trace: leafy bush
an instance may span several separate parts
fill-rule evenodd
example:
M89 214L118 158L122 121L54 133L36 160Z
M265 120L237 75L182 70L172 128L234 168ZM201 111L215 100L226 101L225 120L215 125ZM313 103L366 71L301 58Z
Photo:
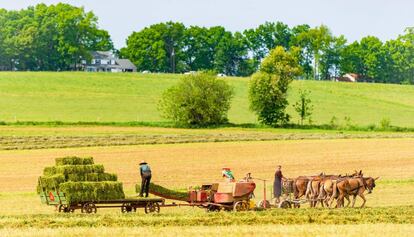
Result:
M380 127L385 130L385 129L389 129L391 126L391 120L388 118L385 118L381 119L380 123Z
M356 127L351 118L352 117L346 116L344 118L345 124L345 128L348 129L352 130L353 129Z
M227 113L230 107L230 101L233 95L233 90L224 80L218 79L214 74L203 72L186 76L180 80L178 84L165 91L159 103L159 109L165 118L171 119L178 124L186 126L202 126L215 125L227 122Z
M254 74L251 81L249 89L250 108L257 114L260 122L267 125L276 126L280 124L286 124L289 120L290 116L284 112L288 104L287 96L287 92L289 85L294 78L300 74L300 69L297 60L293 53L287 52L281 47L277 47L270 52L269 56L264 59L261 65L260 71Z

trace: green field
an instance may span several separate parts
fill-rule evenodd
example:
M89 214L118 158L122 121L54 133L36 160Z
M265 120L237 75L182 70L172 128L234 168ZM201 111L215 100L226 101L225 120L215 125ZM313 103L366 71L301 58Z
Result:
M177 82L181 75L161 74L131 74L54 72L0 72L0 121L14 122L19 121L56 121L75 122L79 121L100 122L111 121L120 122L133 121L156 122L165 122L157 110L157 103L163 91ZM297 100L299 88L311 90L314 107L313 120L315 124L327 124L333 116L337 117L340 124L344 124L344 116L350 117L353 124L362 125L378 124L381 119L386 118L390 119L392 125L404 127L414 127L414 87L403 85L352 83L342 83L311 81L293 81L288 99L292 105ZM229 115L230 123L257 123L255 115L249 110L247 94L249 78L226 78L235 89L235 95ZM294 115L293 110L290 106L288 111ZM292 122L296 122L298 117L294 116Z

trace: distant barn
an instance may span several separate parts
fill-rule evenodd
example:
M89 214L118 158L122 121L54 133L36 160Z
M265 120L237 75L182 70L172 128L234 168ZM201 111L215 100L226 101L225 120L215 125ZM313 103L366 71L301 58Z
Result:
M360 74L352 73L347 73L341 77L337 77L335 80L335 81L344 82L375 82L374 79L370 78L367 77Z

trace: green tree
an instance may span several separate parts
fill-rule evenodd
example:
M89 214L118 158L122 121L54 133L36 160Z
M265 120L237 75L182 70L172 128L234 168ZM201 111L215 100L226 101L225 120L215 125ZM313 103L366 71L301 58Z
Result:
M385 43L383 48L385 56L385 64L386 68L384 70L386 79L384 81L391 83L395 83L414 84L414 35L408 28L405 34L394 40L390 40Z
M385 68L387 67L386 62L386 54L384 50L383 43L376 37L370 36L362 38L360 42L355 42L349 45L343 50L342 57L342 62L340 63L341 73L347 73L351 72L360 74L364 77L371 78L381 82L386 82L386 73Z
M402 83L408 78L407 71L410 67L410 60L408 60L407 54L408 54L407 50L411 51L413 48L410 49L409 43L398 40L389 40L384 44L385 62L386 67L384 71L385 71L385 81L392 83Z
M243 42L243 37L241 33L236 32L234 35L230 32L224 32L221 39L216 47L216 51L214 59L214 69L219 72L224 73L228 75L248 75L252 72L249 70L249 65L246 64L247 60L247 50Z
M208 28L195 26L191 26L184 32L184 39L183 58L186 65L186 70L190 71L209 70L213 70L214 66L214 60L215 50L214 43L210 38L213 31Z
M333 76L337 77L340 76L340 68L341 56L345 47L346 47L346 40L344 36L340 36L338 37L333 37L331 42L324 50L322 54L320 59L319 66L320 78L323 80L329 80Z
M285 49L289 49L292 35L291 29L285 24L281 22L275 22L277 23L270 22L266 22L258 26L257 28L245 30L243 33L245 40L245 44L249 51L251 52L253 61L253 66L257 69L262 59L273 49L277 46L281 46L285 48Z
M169 21L171 22L155 24L145 28L139 32L135 32L128 37L127 42L127 47L122 49L121 50L121 57L128 58L137 65L138 70L147 70L161 72L170 72L172 73L185 71L184 58L182 51L183 47L185 27L182 23L178 23Z
M305 91L300 90L299 95L300 98L299 99L293 106L295 110L298 114L300 119L300 124L303 125L303 121L308 118L310 121L313 110L313 105L310 103L312 102L309 96L310 95L310 91L304 90Z
M287 123L290 116L285 111L288 104L287 97L288 86L294 78L300 75L301 70L298 64L298 58L293 55L297 53L293 53L287 52L283 47L279 46L270 52L270 53L262 62L259 72L253 74L250 84L249 91L250 107L258 116L259 121L264 124L274 126Z
M312 64L313 56L310 45L310 40L308 36L307 36L309 31L311 28L310 26L306 24L301 24L303 25L298 25L292 28L292 35L290 43L290 47L295 46L300 48L299 60L299 64L303 70L303 74L305 79L313 79L313 69Z
M168 71L168 64L166 59L167 55L165 48L165 44L162 39L161 34L151 27L147 27L139 32L135 32L127 38L127 47L120 50L121 57L130 59L137 67L137 69L141 71L146 70L160 72L164 72Z
M313 56L314 79L321 79L320 68L321 59L323 54L329 47L333 39L333 37L330 31L326 26L322 25L321 26L314 28L311 29L307 32L306 33L304 37L307 42L309 42L309 51L312 52Z
M79 8L66 4L58 3L60 4L48 6L41 4L18 11L12 11L0 10L0 42L2 49L2 56L0 62L0 66L10 70L16 68L20 70L75 70L77 64L82 59L87 59L90 55L90 50L113 50L112 42L107 32L98 28L97 24L98 18L91 12L85 12L83 8Z
M231 99L233 95L233 89L223 80L218 79L214 74L204 72L186 76L180 80L178 84L172 87L163 93L162 97L159 103L159 109L164 117L173 121L180 125L189 126L202 126L215 125L227 122L227 113L230 107Z

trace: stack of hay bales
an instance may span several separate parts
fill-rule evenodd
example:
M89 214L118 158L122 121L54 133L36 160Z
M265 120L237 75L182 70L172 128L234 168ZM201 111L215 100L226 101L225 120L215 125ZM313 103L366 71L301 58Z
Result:
M63 192L68 203L74 203L96 201L101 201L126 198L123 191L122 183L117 181L117 175L104 172L104 165L95 164L92 157L83 158L79 157L65 157L56 159L56 166L44 168L43 176L39 177L39 183L37 189L39 194L42 190L40 183L46 192L53 191Z

